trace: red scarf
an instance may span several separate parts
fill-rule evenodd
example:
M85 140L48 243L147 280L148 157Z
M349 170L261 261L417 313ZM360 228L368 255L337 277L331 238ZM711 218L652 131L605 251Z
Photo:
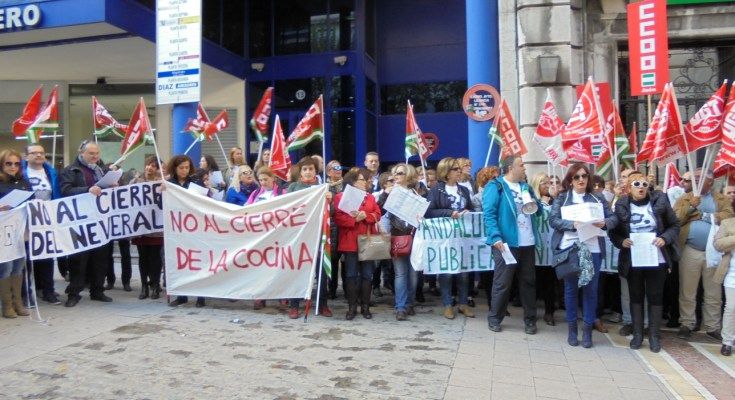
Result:
M318 182L317 181L316 177L315 177L310 180L306 180L306 179L302 177L301 180L302 183L309 185L314 185Z

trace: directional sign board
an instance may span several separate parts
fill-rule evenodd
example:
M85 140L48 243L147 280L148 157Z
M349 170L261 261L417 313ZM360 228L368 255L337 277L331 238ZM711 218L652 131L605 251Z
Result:
M157 104L200 102L201 82L201 41L202 29L201 6L202 0L156 0L156 31L157 65L156 86Z

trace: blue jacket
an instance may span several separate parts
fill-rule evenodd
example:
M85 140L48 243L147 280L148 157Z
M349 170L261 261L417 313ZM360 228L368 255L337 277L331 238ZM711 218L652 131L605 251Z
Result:
M499 177L494 180L487 183L482 192L482 204L484 221L487 233L487 238L486 243L492 245L499 241L507 243L509 247L518 247L518 228L517 221L518 211L510 189L504 178ZM520 182L521 190L528 190L532 198L537 204L538 209L535 215L539 216L543 214L543 206L527 183ZM535 241L537 245L541 244L536 218L531 218Z
M44 162L43 166L44 170L52 188L52 199L56 199L61 197L61 195L58 183L58 179L56 170L52 167L50 163ZM24 159L22 162L22 166L26 179L28 179L28 164Z

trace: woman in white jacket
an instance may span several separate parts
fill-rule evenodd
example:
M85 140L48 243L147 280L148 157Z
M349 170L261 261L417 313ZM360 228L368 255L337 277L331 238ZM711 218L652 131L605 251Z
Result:
M735 218L730 218L722 221L714 240L714 247L719 251L725 253L719 266L715 274L715 279L719 279L721 283L724 277L724 284L726 304L722 319L722 327L721 331L722 341L721 354L725 356L731 356L732 350L732 346L735 345L735 258L731 256L735 250Z

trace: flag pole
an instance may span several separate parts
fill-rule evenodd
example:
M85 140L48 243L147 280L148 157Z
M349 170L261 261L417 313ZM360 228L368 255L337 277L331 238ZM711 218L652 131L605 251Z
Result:
M491 151L493 144L494 144L495 136L493 135L490 142L487 153L484 165L484 167L487 167L489 162Z
M191 145L187 148L183 154L183 155L187 155L190 150L194 147L194 145L202 141L201 138L198 138L194 140Z
M327 159L326 156L326 128L324 118L325 111L324 108L324 103L323 94L320 95L322 108L321 113L321 124L323 132L323 135L321 139L322 143L322 161L323 165L322 172L323 182L327 183L326 170ZM318 299L317 302L318 304Z
M56 152L56 147L57 141L56 139L58 130L54 130L53 136L52 149L52 163L51 163L53 168L56 168L55 164ZM40 135L39 137L39 143L40 141Z
M219 138L218 133L214 133L216 134L214 135L218 143L229 170L231 171L231 165L228 157L221 142Z
M691 176L693 187L694 195L699 197L701 193L700 188L699 182L696 181L696 163L693 157L693 153L689 151L688 141L684 132L684 126L683 128L680 112L673 85L674 84L670 82L666 84L669 85L672 95L672 100L674 103L674 108L676 112L678 118L680 131L683 137L683 141L685 146L685 151L687 154L687 161L691 172ZM704 179L704 174L700 177L700 181Z

